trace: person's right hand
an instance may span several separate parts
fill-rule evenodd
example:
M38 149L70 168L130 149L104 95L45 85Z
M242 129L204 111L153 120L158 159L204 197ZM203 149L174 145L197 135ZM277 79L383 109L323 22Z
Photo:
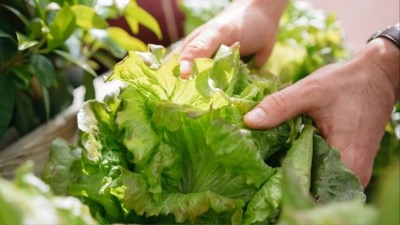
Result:
M379 38L370 42L361 52L347 62L334 64L323 67L296 83L280 91L267 96L250 112L244 116L245 124L251 128L258 129L266 129L274 127L287 120L297 115L306 114L313 118L321 134L331 146L337 148L345 165L359 177L362 184L366 186L370 179L375 157L395 103L400 99L400 51L394 44L383 38Z
M180 69L181 77L185 79L190 75L193 63L195 58L206 57L211 57L221 44L231 45L239 41L241 56L246 55L255 54L255 64L262 65L266 60L270 54L274 44L278 28L280 17L286 5L287 0L274 1L270 0L236 0L229 6L214 18L195 30L185 38L183 42L172 54L176 53L180 53Z

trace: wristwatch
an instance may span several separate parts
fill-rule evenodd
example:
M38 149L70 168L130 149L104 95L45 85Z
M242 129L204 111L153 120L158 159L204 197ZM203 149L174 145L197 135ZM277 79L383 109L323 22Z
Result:
M369 42L377 38L382 37L387 39L391 41L399 48L400 48L400 23L397 23L397 24L393 26L389 26L384 29L380 30L375 33L369 38L367 42Z

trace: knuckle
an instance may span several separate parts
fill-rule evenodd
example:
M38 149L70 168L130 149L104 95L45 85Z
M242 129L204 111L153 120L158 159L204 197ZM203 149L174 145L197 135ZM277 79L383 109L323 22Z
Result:
M190 52L197 52L201 53L205 52L209 48L207 42L202 39L197 39L193 41L186 46L186 50Z
M286 112L287 110L287 99L286 95L282 92L278 92L268 96L269 101L267 103L266 107L273 109L276 112Z

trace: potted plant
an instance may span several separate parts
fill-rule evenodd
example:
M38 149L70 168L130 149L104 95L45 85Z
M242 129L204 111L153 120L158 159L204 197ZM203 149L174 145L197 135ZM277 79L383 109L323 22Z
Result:
M38 136L31 137L25 142L39 141L48 143L38 146L38 150L30 150L34 147L25 144L17 145L16 140L20 140L30 132L70 107L74 97L73 90L80 85L85 87L85 99L95 98L93 79L103 72L114 66L129 50L146 50L148 46L144 42L130 35L129 31L137 35L139 25L146 27L161 38L161 32L156 20L133 0L129 1L114 1L110 2L90 0L5 0L0 3L0 67L0 146L2 157L0 172L9 167L15 168L18 163L14 163L10 166L4 166L15 158L23 160L33 156L39 152L46 157L50 142L55 138L47 135L58 135L56 130L48 128L38 131ZM122 17L126 20L131 31L115 26L110 26L107 20ZM75 112L73 112L72 119L63 122L73 130L71 123L76 125ZM19 155L15 151L20 151L24 147L28 152Z
M93 98L93 90L90 86L92 80L102 68L109 68L125 55L127 50L146 50L144 42L129 35L127 31L118 27L110 27L107 22L108 18L124 16L134 33L138 32L137 26L142 23L160 36L160 30L156 21L133 1L126 2L116 1L111 4L105 4L95 0L84 1L36 0L32 1L18 0L5 0L0 6L0 47L0 91L1 95L0 104L0 140L4 138L5 133L14 131L18 136L22 136L56 115L72 103L72 89L82 82L86 87L86 98ZM77 75L82 75L83 79Z

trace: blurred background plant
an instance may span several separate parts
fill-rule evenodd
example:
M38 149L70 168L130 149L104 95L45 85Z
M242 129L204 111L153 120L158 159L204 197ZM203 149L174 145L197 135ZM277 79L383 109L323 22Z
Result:
M94 98L93 79L100 73L111 68L130 50L146 50L147 46L143 41L130 35L139 33L139 25L143 26L153 32L160 40L162 35L156 19L133 0L110 0L106 1L84 0L2 0L0 6L0 59L0 142L4 137L6 133L10 136L22 136L56 115L70 105L73 99L72 90L82 84L86 87L85 99ZM108 20L123 17L129 26L129 30L109 25Z

